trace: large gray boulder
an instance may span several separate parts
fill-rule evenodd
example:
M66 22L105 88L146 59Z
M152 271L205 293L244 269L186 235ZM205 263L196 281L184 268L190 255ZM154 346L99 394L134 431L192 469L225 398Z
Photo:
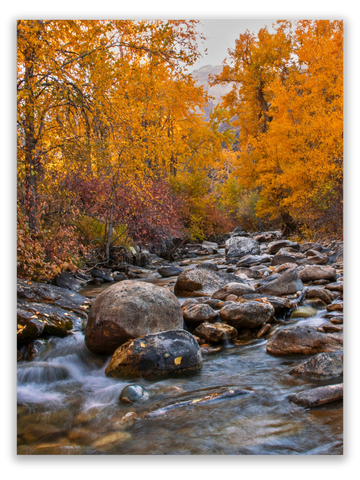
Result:
M322 333L318 331L313 327L305 326L301 326L288 327L278 330L272 338L267 341L266 349L269 353L276 354L304 354L309 355L324 352L333 352L342 348L343 340L339 335Z
M210 297L213 293L225 285L231 282L236 282L241 284L245 284L244 280L232 274L223 273L206 268L203 268L199 268L189 269L180 274L177 279L174 289L175 295L185 297L199 297L206 296Z
M274 307L270 304L253 301L247 301L249 302L229 304L221 308L219 313L222 321L227 323L238 330L241 328L260 328L264 323L268 323L269 319L274 315L275 311Z
M312 266L307 266L299 272L299 277L303 282L307 282L321 279L330 280L334 278L336 274L335 268L329 266L325 266L311 265Z
M183 317L180 303L173 293L166 288L161 287L145 282L128 280L111 286L105 290L93 301L89 314L89 318L85 334L85 343L90 351L97 354L111 354L121 345L131 339L157 332L182 328L183 324Z
M106 375L111 377L120 378L149 377L159 377L199 370L202 366L202 358L200 348L194 336L185 330L177 329L144 336L128 342L118 348L114 353L106 369Z
M260 287L257 291L264 294L268 295L279 296L283 295L296 293L297 291L302 290L304 286L296 270L291 269L286 271L274 280Z
M241 258L247 255L260 255L260 244L256 241L248 237L235 236L228 239L225 243L225 251L227 259L237 258Z

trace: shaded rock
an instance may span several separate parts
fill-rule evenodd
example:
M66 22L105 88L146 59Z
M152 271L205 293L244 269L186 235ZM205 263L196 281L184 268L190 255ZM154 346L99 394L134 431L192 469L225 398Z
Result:
M188 325L197 325L205 321L209 321L209 322L213 321L217 318L217 314L209 305L203 304L198 304L196 305L189 305L183 308L183 313L184 319Z
M274 281L275 280L279 278L280 278L280 274L276 273L269 275L258 282L257 283L258 286L262 286Z
M295 326L293 327L288 327L277 330L274 336L267 342L266 349L269 353L276 354L313 354L323 352L333 352L342 348L343 339L336 335L318 332L315 328L307 326Z
M208 305L215 310L219 310L223 304L223 302L219 300L210 298L212 299L208 299L202 302L203 303L207 305Z
M329 259L328 259L327 255L324 255L317 252L317 254L312 256L309 256L307 259L309 263L317 265L323 265L327 263Z
M163 266L159 268L158 267L157 271L162 277L166 278L172 276L176 276L183 272L183 269L173 266Z
M119 282L119 281L123 281L129 279L123 274L116 274L114 277L114 281Z
M17 340L18 344L28 343L34 340L39 337L42 333L44 329L44 325L43 321L40 321L36 315L28 311L18 307L17 310Z
M175 295L180 296L195 297L206 296L210 297L215 292L225 285L232 282L236 282L240 284L245 284L245 281L234 275L215 271L204 268L195 268L190 270L185 271L178 276L174 289Z
M200 347L201 354L204 355L214 354L219 352L222 350L223 346L214 346L206 344L205 344Z
M342 312L343 310L343 302L335 302L331 304L326 306L326 310L329 312Z
M294 403L301 406L308 407L313 407L334 401L341 400L343 397L343 384L325 386L312 389L301 392L290 397L289 400Z
M120 378L138 377L163 376L199 370L202 366L202 359L199 346L194 337L188 332L184 330L172 330L168 331L147 335L128 342L118 348L114 353L106 369L106 375L111 377Z
M175 295L166 288L160 287L146 282L124 281L105 289L93 302L89 314L89 318L85 334L85 344L91 352L99 354L111 354L122 344L131 339L139 336L183 327L183 317L180 304Z
M149 391L145 388L139 385L127 385L121 392L120 397L119 397L122 402L127 403L135 403L141 401L147 400L150 396L150 395Z
M312 266L307 266L303 268L303 269L299 271L299 277L303 282L307 282L317 280L330 280L335 277L336 271L333 267L327 266L318 266L314 265Z
M341 376L343 375L343 355L340 353L320 353L291 369L288 373L294 376L308 377L320 379L326 379Z
M222 300L226 300L229 295L235 295L236 297L244 295L244 294L255 293L254 288L247 284L235 283L231 282L233 283L229 283L221 288L215 292L213 294L211 298L214 299Z
M73 291L77 291L81 289L81 285L72 274L66 272L62 272L64 273L59 274L53 279L52 284L59 287L67 289Z
M238 332L235 328L229 325L222 323L217 323L213 324L209 323L203 323L199 325L193 333L199 337L211 343L216 343L235 338Z
M262 293L270 295L277 296L288 294L292 294L304 288L304 286L296 270L288 270L280 275L280 277L269 283L259 288L258 291Z
M221 308L220 314L221 319L238 330L241 328L260 328L264 323L268 323L268 320L274 315L275 311L271 304L249 301L244 303L227 305Z
M24 358L22 353L18 350L17 351L17 362L22 361Z
M271 266L275 266L280 265L291 263L296 263L296 259L294 256L286 255L274 255L271 261Z
M247 237L237 236L229 238L226 242L225 247L226 259L239 258L243 257L247 255L260 255L260 247L259 243L252 239Z
M90 274L93 278L99 278L103 280L105 282L114 282L114 279L110 277L100 270L99 269L95 269L91 271Z
M185 307L192 305L196 305L200 303L197 299L193 298L188 298L190 299L185 300L181 306L183 310L184 306Z
M270 242L268 246L268 251L269 249L270 254L275 254L282 248L287 247L291 247L296 250L300 250L300 246L298 243L289 241L290 240L275 240L277 241Z
M240 226L236 227L230 234L230 236L233 236L240 235L246 231Z

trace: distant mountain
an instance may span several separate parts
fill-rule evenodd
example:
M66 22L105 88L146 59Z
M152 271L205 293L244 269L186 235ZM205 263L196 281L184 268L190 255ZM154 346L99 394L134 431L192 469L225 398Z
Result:
M221 100L222 96L230 92L232 87L232 84L226 85L220 85L210 86L208 79L209 75L217 75L221 73L222 69L221 65L214 66L210 65L204 66L191 72L192 76L196 78L199 84L203 86L205 91L211 95L215 99L210 101L207 107L205 108L206 120L208 120L211 111Z

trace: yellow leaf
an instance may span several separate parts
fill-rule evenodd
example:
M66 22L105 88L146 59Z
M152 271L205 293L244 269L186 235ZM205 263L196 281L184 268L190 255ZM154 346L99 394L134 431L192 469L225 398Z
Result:
M182 357L178 357L174 359L175 366L176 365L180 365L182 360Z
M32 315L30 318L38 319L36 318L39 318L35 315Z
M140 343L141 347L144 348L145 348L145 344L144 343Z

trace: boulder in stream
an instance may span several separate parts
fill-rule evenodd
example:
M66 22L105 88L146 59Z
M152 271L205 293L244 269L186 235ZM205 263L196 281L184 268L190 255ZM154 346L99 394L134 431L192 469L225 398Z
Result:
M309 377L319 379L327 379L337 377L343 375L343 353L320 353L291 369L288 373L294 376Z
M211 270L207 268L202 268L199 266L198 268L190 269L185 271L178 276L174 289L175 295L185 297L197 297L206 296L210 297L213 293L225 285L231 282L236 282L244 285L246 282L240 278L234 275Z
M317 331L314 327L299 325L297 326L289 327L278 329L274 335L268 341L266 347L267 352L280 355L287 354L305 354L309 355L324 352L333 352L342 349L343 341L342 337L340 335L332 334L327 334Z
M184 319L187 325L192 325L190 326L198 325L205 321L210 322L215 321L218 314L212 309L210 305L204 304L196 304L192 305L188 305L182 308L183 312Z
M212 324L210 323L204 322L196 328L193 334L211 343L215 343L222 342L232 339L236 337L238 333L236 329L229 325L222 323L216 323Z
M210 298L224 301L229 295L234 295L237 297L247 294L254 293L255 291L253 287L249 285L244 283L244 284L236 282L231 282L221 288L212 294L214 295Z
M252 301L241 303L234 303L222 307L219 313L222 320L238 330L241 328L250 328L252 329L261 327L264 323L268 323L270 318L274 315L275 311L271 304Z
M303 284L296 270L287 270L278 277L278 278L260 287L257 291L264 294L268 295L279 296L289 294L293 294L300 290L304 288Z
M111 354L121 345L129 340L148 334L181 328L183 324L183 317L179 300L175 296L169 289L145 282L128 280L111 286L105 290L93 301L89 314L89 318L85 334L85 342L90 352L98 354Z
M327 403L343 399L343 383L335 385L331 385L310 389L291 396L289 400L294 403L301 406L308 407L315 407Z
M120 378L151 377L162 377L172 374L184 373L194 371L201 369L203 363L199 345L193 335L186 331L178 329L147 335L137 338L126 343L119 347L114 353L106 369L106 375L111 377Z

